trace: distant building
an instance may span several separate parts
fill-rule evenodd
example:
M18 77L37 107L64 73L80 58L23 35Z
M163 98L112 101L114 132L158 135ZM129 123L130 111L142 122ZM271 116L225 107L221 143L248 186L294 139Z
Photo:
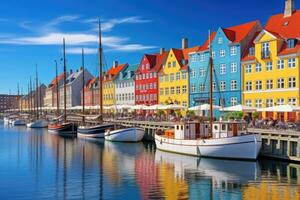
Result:
M6 110L13 109L17 109L19 108L19 104L18 102L21 96L16 95L0 94L0 113L5 111Z
M81 67L81 69L74 72L71 70L67 77L66 82L66 106L69 107L77 106L81 105L81 92L83 83L82 82L83 70ZM64 86L63 83L60 87L59 91L60 95L59 93L60 102L59 103L61 108L65 107L64 106ZM84 69L85 71L85 83L83 84L87 84L88 81L93 78L93 77L88 70Z
M59 88L62 84L63 86L63 80L64 74L62 73L53 79L49 85L46 90L46 92L44 100L44 106L47 107L56 107L57 105L57 88L56 90L57 80L58 82L58 86Z
M100 101L99 100L100 95L99 92L99 78L93 77L95 78L90 79L85 86L84 90L85 92L85 106L94 106L99 105ZM83 105L83 101L82 97L83 93L81 89L81 105Z
M45 102L44 102L47 86L43 84L42 84L38 87L37 91L38 91L37 93L36 90L35 90L30 93L26 95L24 95L20 98L19 99L19 105L20 109L24 110L27 109L32 109L38 106L39 107L45 107Z
M127 65L127 66L122 69L122 70L118 75L115 81L116 99L116 104L119 105L135 105L135 87L134 78L135 72L138 67L138 65Z

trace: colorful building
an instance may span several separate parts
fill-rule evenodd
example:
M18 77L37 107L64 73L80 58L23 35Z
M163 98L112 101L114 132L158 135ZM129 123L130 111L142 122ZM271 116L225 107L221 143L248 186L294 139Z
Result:
M57 105L57 90L56 86L58 81L58 87L59 87L63 85L63 81L64 73L63 73L61 74L60 74L52 80L50 84L48 86L46 90L44 101L45 107L56 107Z
M244 56L243 61L243 74L244 78L243 85L244 90L243 95L243 103L246 105L261 108L271 107L277 105L291 104L299 106L299 72L300 34L300 10L295 10L293 0L287 0L284 14L278 14L270 17L264 29L258 35L255 39L252 46L248 50ZM286 120L294 120L297 118L296 113L281 113L263 112L261 117L285 119Z
M188 107L189 97L188 93L189 85L189 72L188 74L189 68L189 53L195 52L199 51L200 47L199 46L188 48L188 42L185 37L182 41L182 49L171 48L169 52L165 63L161 69L159 73L159 104L169 104L173 103L175 104L179 104L185 107Z
M115 84L115 80L119 74L123 69L123 68L127 67L128 64L120 64L120 66L116 60L115 62L114 60L113 65L105 74L103 80L103 104L104 106L108 106L115 105L116 103L116 99Z
M137 70L138 66L137 64L133 65L128 65L122 69L115 80L116 104L117 105L135 105L135 80L134 82L135 71Z
M140 105L144 104L145 105L154 105L159 103L158 78L158 73L164 64L168 55L168 52L165 52L163 48L161 48L160 53L154 54L145 54L142 59L138 68L135 73L135 96L136 94L135 104Z
M85 99L85 106L94 106L99 105L100 101L99 100L100 95L99 92L99 78L95 77L91 79L90 79L85 86L84 89L85 95L84 93ZM81 89L81 105L83 105L83 92Z
M261 27L258 21L253 21L251 22L227 28L220 28L210 36L211 44L211 49L213 60L213 101L215 105L226 106L231 106L241 104L242 84L242 79L241 60L243 53L247 48L257 32L261 30ZM189 106L191 107L207 103L209 103L209 85L210 81L209 66L209 40L207 40L200 50L189 54L190 67L189 72Z

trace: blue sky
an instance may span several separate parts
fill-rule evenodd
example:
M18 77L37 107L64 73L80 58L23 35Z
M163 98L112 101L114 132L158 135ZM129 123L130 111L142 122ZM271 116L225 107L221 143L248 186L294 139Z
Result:
M36 63L38 67L39 75L43 83L48 84L55 75L54 60L59 60L62 56L62 37L66 37L67 49L67 67L74 70L79 68L81 64L80 50L83 46L86 50L86 66L93 74L97 74L97 39L96 20L98 16L102 18L103 39L105 55L106 68L110 67L114 59L121 63L125 62L134 64L139 62L143 54L157 52L160 47L168 48L173 47L180 47L182 37L187 37L189 41L189 46L200 45L205 41L209 29L215 30L219 27L227 27L258 19L263 26L271 15L283 12L284 6L284 0L245 1L237 0L211 0L207 1L199 0L187 0L183 1L177 0L170 1L154 0L147 1L139 0L54 0L28 0L24 1L10 0L1 3L0 12L0 93L16 92L18 81L25 92L29 81L29 77L34 75ZM300 8L300 1L296 1L296 8Z

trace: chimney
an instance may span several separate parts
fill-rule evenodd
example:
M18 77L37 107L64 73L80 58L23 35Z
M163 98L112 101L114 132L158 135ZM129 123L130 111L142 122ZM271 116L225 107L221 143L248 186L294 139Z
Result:
M292 15L295 10L295 4L294 0L285 0L285 5L284 18L292 16Z
M71 68L70 70L70 74L73 74L73 70Z
M162 54L166 51L165 50L164 48L160 48L160 54Z
M182 49L184 49L188 48L188 39L186 38L182 38Z
M113 61L113 68L117 67L118 65L118 61Z

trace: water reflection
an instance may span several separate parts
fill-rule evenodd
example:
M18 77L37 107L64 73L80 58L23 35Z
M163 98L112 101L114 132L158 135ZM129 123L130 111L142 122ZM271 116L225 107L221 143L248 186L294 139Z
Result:
M0 177L0 193L1 199L300 199L300 165L297 164L266 160L261 160L257 162L235 161L190 157L155 150L154 143L141 143L133 144L113 143L104 141L94 141L60 137L56 135L48 134L47 130L29 129L22 127L0 127Z

